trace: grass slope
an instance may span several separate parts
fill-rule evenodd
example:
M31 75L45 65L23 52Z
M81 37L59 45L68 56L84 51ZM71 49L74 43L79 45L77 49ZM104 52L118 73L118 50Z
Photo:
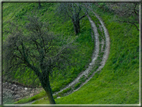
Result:
M110 52L109 57L104 67L101 71L101 73L97 73L92 79L79 90L67 96L59 98L60 99L55 99L57 104L138 104L139 102L139 33L136 29L135 27L131 27L131 26L125 23L119 23L114 21L113 18L116 17L112 14L95 9L104 21L109 33L110 37L110 43L111 41L110 48ZM47 103L47 100L43 99L34 103L39 104L43 104ZM95 17L92 13L91 17L95 20Z
M57 69L54 70L57 72L59 72L53 79L51 77L51 85L53 92L58 91L63 87L70 82L75 78L76 78L81 71L85 70L86 67L91 60L91 56L94 48L94 44L91 38L91 26L86 16L80 23L81 27L81 33L77 35L74 34L73 26L71 21L69 20L68 19L65 23L64 19L60 18L61 17L56 16L55 12L57 5L57 3L42 3L42 8L40 9L38 9L38 3L3 3L3 31L10 28L7 22L8 21L13 21L18 23L19 24L24 26L26 22L25 20L27 16L31 14L35 14L40 17L41 21L47 22L49 26L49 28L50 32L54 32L54 34L61 35L66 38L74 39L77 38L74 43L75 44L79 45L78 46L74 53L71 57L71 61L77 63L75 66L67 67L65 70L61 71L67 75L64 78ZM28 69L25 74L24 72L22 75L22 77L20 76L15 76L16 80L24 84L29 84L31 83L23 80L25 80L29 79L31 82L32 84L32 77L28 78L27 74L29 76L31 71ZM45 94L43 95L43 91L41 94L31 98L32 99L28 99L28 101L31 101L41 97L41 95L44 96L45 96ZM4 32L3 35L3 39L4 41L7 37L7 33ZM22 100L21 103L26 102L27 102L27 98L24 100L26 101ZM36 82L38 85L38 80ZM34 74L33 77L34 79Z
M57 104L138 104L139 102L139 33L134 26L133 28L132 26L131 31L129 25L125 23L119 23L114 21L113 19L114 15L104 12L100 10L97 10L97 13L100 15L104 22L109 33L110 37L110 52L109 57L104 67L101 71L101 73L96 75L86 84L78 91L71 94L65 97L59 98L61 99L56 99Z
M55 100L57 104L138 104L139 102L139 32L132 26L130 30L130 25L129 25L125 23L119 23L113 20L114 16L115 15L105 12L96 9L97 13L100 15L104 22L109 33L110 37L110 52L109 57L104 67L101 71L101 73L97 73L91 80L80 89L78 91L71 94L67 96L56 99ZM63 25L60 22L56 24L55 17L51 15L54 14L52 11L48 11L48 14L46 14L49 18L44 20L48 20L51 19L50 22L53 26L51 29L56 33L60 32L61 33L65 32L65 34L72 34L72 27L71 22L67 22L67 23ZM82 31L80 38L77 42L82 43L82 46L83 45L81 49L83 49L83 47L87 47L85 49L89 48L89 46L92 47L92 43L90 46L89 42L90 41L86 42L90 36L90 28L89 23L87 18L81 22L81 27L84 23L85 24L87 25L83 26ZM47 99L43 99L34 103L38 104L46 104L48 103ZM91 15L92 18L96 16L92 15ZM52 10L53 8L54 7L49 8ZM88 50L84 50L85 53ZM79 52L84 51L82 50L78 52L81 53ZM82 62L82 57L80 58ZM64 30L60 30L64 28ZM87 55L90 56L91 54ZM44 19L44 15L43 18Z
M109 57L104 67L101 71L101 73L97 73L91 80L80 89L78 91L71 94L67 96L56 99L56 103L59 104L139 104L139 33L136 29L136 28L125 23L119 23L117 22L112 18L116 17L114 15L106 12L105 13L99 9L95 9L99 15L100 15L104 22L109 33L110 37L110 43L111 41L110 48L110 52ZM39 104L43 104L48 101L43 99L41 102L36 102ZM95 17L92 13L91 17L93 18Z

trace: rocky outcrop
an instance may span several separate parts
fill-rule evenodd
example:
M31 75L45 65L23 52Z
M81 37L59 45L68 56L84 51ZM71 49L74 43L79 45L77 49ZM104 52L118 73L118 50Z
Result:
M36 94L41 90L43 89L41 88L29 88L24 86L11 83L6 82L4 83L3 84L3 103L12 102L18 101L19 100L27 96L30 96L31 97Z

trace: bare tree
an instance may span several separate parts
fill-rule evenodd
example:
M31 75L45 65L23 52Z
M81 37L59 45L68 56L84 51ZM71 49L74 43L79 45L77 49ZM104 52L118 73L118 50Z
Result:
M116 21L123 22L124 22L135 26L138 31L139 29L139 24L138 26L139 20L139 3L103 3L103 5L98 5L99 7L106 11L110 11L113 12L121 17L122 18L118 18L120 19Z
M62 16L66 17L66 16L70 18L71 19L74 26L74 30L75 34L78 34L80 31L80 20L86 16L87 14L87 9L83 7L80 3L60 3L57 9L57 13L58 12L60 16Z
M4 42L3 47L3 74L4 80L9 80L13 81L14 77L14 76L18 71L20 67L20 72L25 72L25 68L30 68L32 73L32 70L39 80L41 84L41 85L46 92L48 97L51 104L55 104L55 102L52 94L52 90L50 86L50 84L49 75L52 74L53 70L54 67L61 69L69 62L69 58L68 57L72 51L73 46L71 46L71 45L73 41L69 43L65 43L61 42L63 41L61 37L59 36L55 36L47 31L47 27L44 23L40 22L38 18L34 16L32 17L28 17L28 21L26 25L25 29L21 26L19 26L13 23L11 23L11 27L10 27L8 32L9 36L7 38ZM68 42L70 41L65 41Z
M116 14L117 13L119 16L124 17L121 19L117 21L124 22L125 22L135 26L138 31L139 29L139 24L138 26L139 20L139 3L117 3L117 5L118 7L114 10Z

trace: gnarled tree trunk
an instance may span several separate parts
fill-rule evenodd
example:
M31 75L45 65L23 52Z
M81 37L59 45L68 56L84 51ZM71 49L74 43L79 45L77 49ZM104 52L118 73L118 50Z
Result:
M39 78L41 82L41 84L44 90L46 91L50 104L56 104L52 94L52 91L49 80L49 72L48 71L46 72L44 71L41 76L40 78L39 76Z
M78 34L80 31L80 24L78 19L77 21L73 21L74 28L75 34Z
M44 89L46 91L50 104L56 104L52 94L52 92L49 81L48 80L47 85Z

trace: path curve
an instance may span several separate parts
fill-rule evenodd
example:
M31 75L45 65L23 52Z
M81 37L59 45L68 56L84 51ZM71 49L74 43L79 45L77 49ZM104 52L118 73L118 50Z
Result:
M94 65L99 53L99 34L97 30L97 28L95 24L92 25L92 26L94 34L95 39L94 37L95 40L93 41L97 41L95 43L94 52L93 50L92 60L89 64L87 69L84 71L74 80L65 87L59 91L54 93L53 95L56 95L66 89L69 88L79 82L79 80L84 74L86 77ZM92 19L91 21L90 19L91 22L89 23L93 23Z
M92 30L93 28L94 36L94 40L95 38L94 43L94 47L95 45L94 50L92 56L92 60L89 64L87 69L84 71L74 80L65 87L59 91L52 94L55 95L56 95L60 93L66 89L71 87L77 83L78 83L79 79L84 75L86 75L87 76L90 70L91 70L95 63L96 58L97 59L99 52L99 34L96 26L94 23L93 25L91 24ZM34 101L38 101L36 100L28 103L31 103L29 104L36 102ZM90 20L89 19L90 23L93 23L93 22L94 21ZM75 91L76 91L78 90L73 90L71 93ZM38 100L39 100L43 99L41 98L39 99ZM90 18L89 15L88 18Z
M100 71L104 66L107 60L109 55L110 45L110 40L108 32L101 18L94 12L93 11L94 14L99 20L101 24L101 25L103 28L106 40L106 45L103 57L102 59L101 66L100 65L96 71L94 71L94 72L91 76L91 77L86 80L79 88L73 91L74 92L81 88L84 84L85 84L94 76L96 72ZM97 28L95 24L89 16L87 16L90 22L94 32L96 32Z
M98 68L98 69L94 71L92 75L87 79L86 80L85 82L80 85L80 87L76 88L78 89L73 90L67 94L67 95L74 92L78 90L85 84L94 76L96 72L100 71L104 66L107 60L109 55L110 45L110 40L108 32L104 24L104 23L100 17L94 12L93 12L96 17L97 17L100 22L101 26L98 27L102 27L101 30L102 31L104 31L105 40L99 41L99 34L97 28L95 24L89 16L89 15L87 16L89 20L94 33L94 39L95 39L94 41L95 45L92 57L92 60L90 64L89 64L87 69L83 72L73 81L65 87L59 91L54 93L53 95L56 95L60 93L66 89L71 87L77 83L78 83L80 78L85 75L86 76L88 75L91 70L92 70L93 66L95 66L95 62L97 58L99 55L99 44L102 44L101 51L104 45L105 44L104 54L103 55L102 59L101 64ZM32 103L36 101L31 101L33 102L29 102ZM103 42L105 41L105 43ZM38 100L40 100L39 98Z

